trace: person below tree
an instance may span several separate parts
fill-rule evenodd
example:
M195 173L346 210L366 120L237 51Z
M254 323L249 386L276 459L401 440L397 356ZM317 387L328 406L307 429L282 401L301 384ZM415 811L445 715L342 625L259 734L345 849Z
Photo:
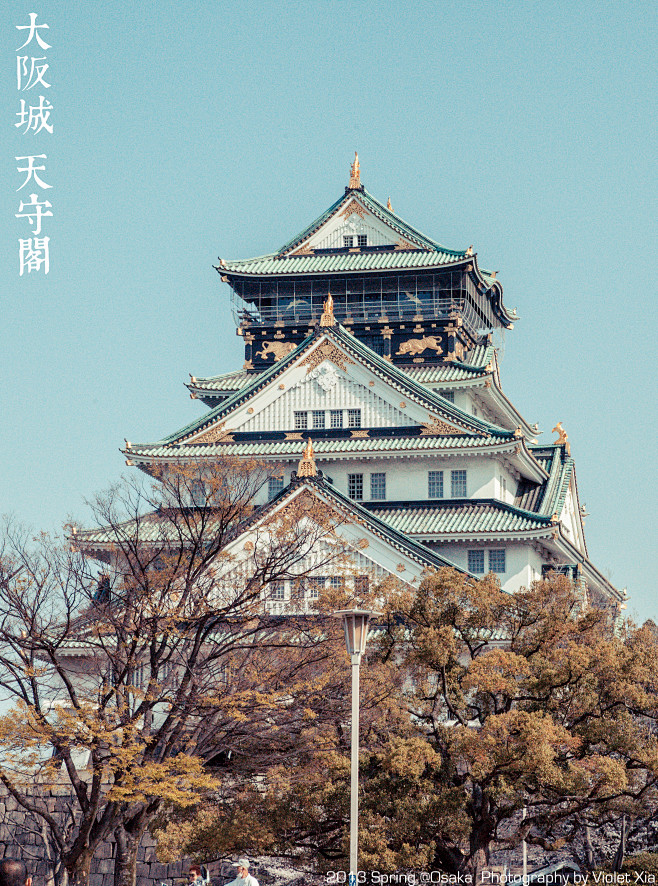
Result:
M237 877L233 880L229 882L226 886L259 886L259 884L255 877L249 874L249 860L245 857L238 859L238 861L232 865L237 868Z
M10 858L5 858L0 861L0 886L32 886L32 879L28 874L25 862Z

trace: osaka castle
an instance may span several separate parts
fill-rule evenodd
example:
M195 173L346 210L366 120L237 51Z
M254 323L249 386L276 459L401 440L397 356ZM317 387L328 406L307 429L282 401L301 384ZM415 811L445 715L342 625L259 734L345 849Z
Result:
M538 443L538 426L529 424L503 392L495 339L503 330L511 330L517 315L504 305L502 282L481 267L475 248L448 249L418 231L364 189L356 156L347 187L333 204L278 250L259 257L234 260L220 258L216 270L230 292L237 332L245 344L243 367L214 377L190 377L189 394L209 407L203 416L156 442L125 445L126 461L147 471L171 464L212 462L225 457L259 459L269 475L256 503L265 511L284 506L302 490L311 490L324 507L341 515L344 536L359 572L377 579L390 575L415 584L426 570L449 565L476 577L495 572L503 589L511 593L552 571L567 574L593 605L619 605L624 597L588 559L574 463L565 431L557 422L554 442ZM279 581L271 592L270 605L283 612L291 594L290 583ZM308 596L332 576L317 576Z

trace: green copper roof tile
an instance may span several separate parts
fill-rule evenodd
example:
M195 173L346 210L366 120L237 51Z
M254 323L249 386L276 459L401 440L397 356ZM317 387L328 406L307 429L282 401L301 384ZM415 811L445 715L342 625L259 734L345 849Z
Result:
M399 532L417 535L440 535L467 534L474 535L533 531L545 528L551 524L547 519L520 510L500 502L464 500L459 502L453 501L438 505L415 505L411 503L371 504L366 507Z
M218 269L222 272L250 275L287 276L299 274L323 274L402 269L431 268L463 261L463 256L448 252L433 250L397 250L388 252L337 253L279 257L278 253L244 260L228 260Z
M497 437L460 435L456 436L397 437L340 439L313 439L315 455L320 463L323 455L327 457L350 453L385 453L427 452L439 450L454 450L459 451L496 446L507 442ZM232 443L189 444L183 443L175 445L149 444L133 444L127 454L131 457L154 459L159 458L193 458L220 455L227 457L279 457L295 460L300 457L306 444L305 440L279 440L275 441L247 441Z

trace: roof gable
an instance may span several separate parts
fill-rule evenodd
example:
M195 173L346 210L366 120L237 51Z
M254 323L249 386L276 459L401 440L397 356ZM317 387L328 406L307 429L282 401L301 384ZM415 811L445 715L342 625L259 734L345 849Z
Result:
M280 249L277 255L302 254L311 249L339 249L344 247L343 236L368 235L368 246L391 246L401 249L418 249L436 251L452 256L455 261L466 257L466 250L448 250L424 235L395 215L392 210L384 206L361 187L356 189L347 188L344 195L319 217ZM352 245L357 246L356 239Z
M510 432L468 414L414 380L378 355L340 326L318 328L292 352L204 416L163 440L162 444L209 443L224 439L229 443L231 431L254 431L273 430L272 419L278 408L278 426L287 421L289 430L293 432L295 423L289 424L294 411L322 409L328 391L338 384L347 398L353 398L354 408L369 409L373 427L415 426L425 428L428 434L474 435L510 438ZM356 405L359 396L364 399L361 408ZM261 427L255 420L261 414ZM268 416L262 414L265 409L271 410ZM368 428L368 419L361 424Z

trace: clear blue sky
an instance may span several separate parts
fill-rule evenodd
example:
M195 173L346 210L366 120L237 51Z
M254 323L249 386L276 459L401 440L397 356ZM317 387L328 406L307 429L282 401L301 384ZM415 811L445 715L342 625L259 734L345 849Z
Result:
M502 364L504 390L526 417L544 430L542 441L553 440L550 429L561 419L572 443L591 559L620 587L627 586L636 618L658 617L655 583L656 417L655 400L656 4L607 2L281 2L21 2L3 4L0 59L3 117L0 234L2 305L2 376L0 508L37 528L55 529L70 515L85 523L83 500L127 471L118 449L124 440L153 441L192 420L203 408L182 387L189 374L209 375L237 368L244 358L227 307L229 293L211 266L218 256L241 259L276 249L343 193L355 149L359 151L364 185L382 201L390 195L396 213L449 248L475 246L482 266L498 270L508 307L517 307L521 319L507 336ZM47 153L45 180L54 215L43 222L51 250L51 273L18 276L18 238L31 236L27 221L15 219L19 199L28 199L14 156ZM47 24L49 90L17 91L15 58L30 11ZM21 96L33 105L40 91L52 102L54 133L23 133L14 126Z

